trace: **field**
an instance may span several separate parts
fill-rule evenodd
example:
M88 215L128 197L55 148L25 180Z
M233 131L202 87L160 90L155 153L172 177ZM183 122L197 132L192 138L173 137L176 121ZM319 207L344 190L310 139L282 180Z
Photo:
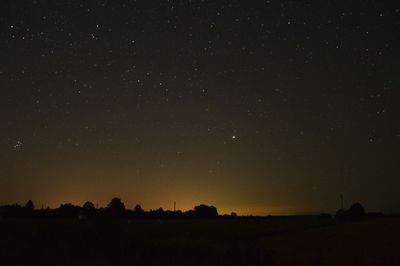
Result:
M400 231L400 219L390 218L382 218L352 223L340 224L330 219L322 218L317 217L283 217L222 219L142 220L92 220L64 219L42 220L12 219L0 220L0 265L400 265L399 247Z

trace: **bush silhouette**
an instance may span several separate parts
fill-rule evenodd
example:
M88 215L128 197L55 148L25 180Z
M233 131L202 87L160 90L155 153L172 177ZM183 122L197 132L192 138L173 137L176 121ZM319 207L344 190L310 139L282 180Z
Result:
M347 210L339 209L336 213L336 214L335 218L343 220L358 220L364 218L366 215L365 211L363 207L360 203L355 203Z
M95 210L95 207L93 203L89 201L88 201L84 203L83 208L85 211L91 211Z
M25 208L28 210L33 211L34 209L34 205L32 200L30 200L25 204Z
M217 217L218 215L218 213L216 207L212 206L209 206L202 204L198 206L195 206L194 211L194 215L198 217L202 217L207 218Z
M56 217L57 216L68 218L73 218L78 217L81 212L82 207L76 206L70 203L65 203L67 204L61 204L59 208L55 210Z
M363 207L360 203L356 203L352 205L347 212L348 217L352 219L357 219L361 218L365 216L365 211Z

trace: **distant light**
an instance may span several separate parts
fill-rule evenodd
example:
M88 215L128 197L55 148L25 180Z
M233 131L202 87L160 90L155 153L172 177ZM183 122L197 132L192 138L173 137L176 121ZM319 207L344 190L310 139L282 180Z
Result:
M232 138L233 139L237 139L237 136L233 135Z

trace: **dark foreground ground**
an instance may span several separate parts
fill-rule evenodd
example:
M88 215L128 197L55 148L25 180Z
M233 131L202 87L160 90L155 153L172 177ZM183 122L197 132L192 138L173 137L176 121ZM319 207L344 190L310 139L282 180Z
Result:
M38 219L26 220L0 220L0 265L400 265L400 218L379 218L350 223L337 223L331 219L323 219L316 217L300 217L294 218L276 217L274 218L246 218L203 220L123 220L119 221L61 220L42 220Z

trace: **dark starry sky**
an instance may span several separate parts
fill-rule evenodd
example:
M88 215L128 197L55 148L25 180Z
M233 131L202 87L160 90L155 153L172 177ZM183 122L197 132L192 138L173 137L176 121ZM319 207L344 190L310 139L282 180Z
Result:
M120 196L130 209L138 202L146 209L162 207L170 210L175 200L179 209L188 209L199 203L214 204L222 212L236 211L240 214L277 214L333 212L339 207L339 194L344 193L346 205L359 200L369 210L391 212L400 210L399 186L400 100L400 5L395 1L354 0L298 1L277 0L263 1L171 1L106 1L1 0L0 5L0 204L26 202L29 198L39 205L55 207L64 202L81 204L88 199L104 207L113 196Z

